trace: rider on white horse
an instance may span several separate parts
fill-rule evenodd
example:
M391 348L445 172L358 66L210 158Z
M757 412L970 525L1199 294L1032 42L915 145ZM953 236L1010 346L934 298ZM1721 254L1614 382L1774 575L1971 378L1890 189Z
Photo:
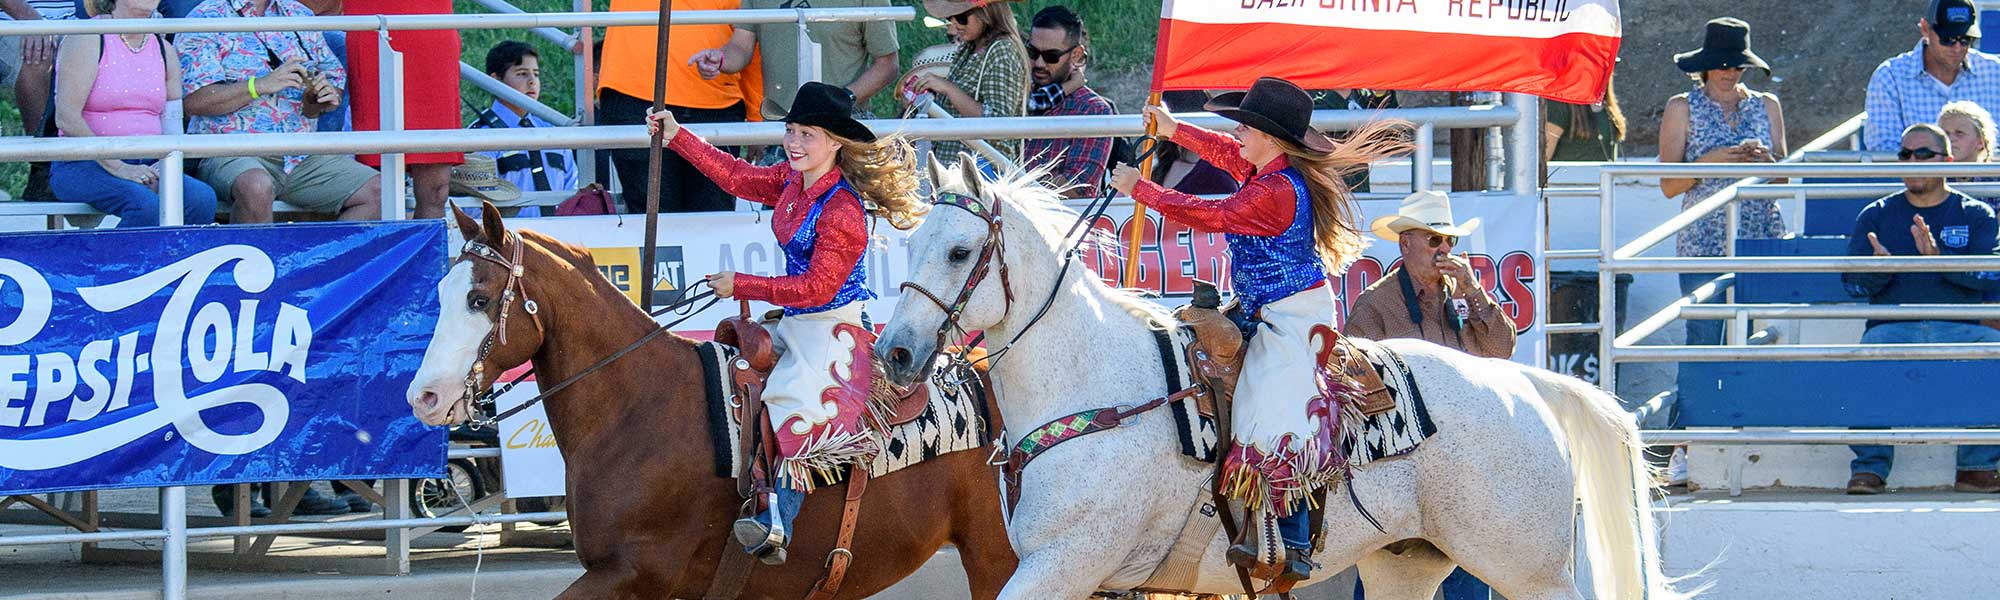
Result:
M801 86L785 120L787 165L756 167L728 154L681 128L669 111L649 114L648 127L672 139L668 145L732 195L776 207L771 223L786 258L786 276L766 277L723 271L706 277L718 296L767 302L784 308L785 317L771 332L781 354L763 396L782 458L770 510L736 522L735 535L746 550L767 564L783 564L793 517L816 482L830 481L845 465L869 462L878 450L877 439L862 421L871 386L873 331L868 327L862 304L876 295L865 285L870 213L904 229L915 227L925 207L917 201L913 149L900 137L880 138L853 117L853 95L844 88L811 81Z
M1341 182L1343 173L1394 152L1400 145L1384 135L1385 126L1372 126L1341 144L1310 128L1312 101L1306 92L1284 79L1259 78L1248 91L1219 95L1204 108L1239 123L1234 137L1180 123L1159 107L1147 107L1144 114L1159 132L1246 183L1240 191L1218 202L1172 191L1140 178L1137 170L1121 165L1114 173L1112 186L1170 219L1201 229L1226 233L1231 255L1231 278L1245 318L1253 323L1233 412L1232 448L1224 462L1224 486L1231 496L1278 517L1288 557L1281 577L1304 580L1312 570L1306 500L1315 489L1337 482L1345 462L1330 435L1340 414L1337 379L1315 350L1314 326L1331 331L1336 304L1327 273L1357 258L1363 245L1350 192Z

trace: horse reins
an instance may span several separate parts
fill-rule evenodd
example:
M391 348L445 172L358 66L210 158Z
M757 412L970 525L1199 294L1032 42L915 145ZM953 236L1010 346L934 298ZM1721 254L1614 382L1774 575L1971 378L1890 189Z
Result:
M488 261L502 268L507 274L495 327L483 340L477 357L465 378L465 392L461 399L478 408L492 409L495 398L506 393L535 372L532 368L521 373L502 385L474 395L484 382L485 361L496 348L507 343L506 326L514 297L521 298L524 312L530 315L538 331L545 330L538 316L539 306L526 295L524 284L525 270L522 258L523 240L514 232L509 231L506 238L513 246L511 258L505 257L488 245L472 240L466 242L461 255ZM493 425L541 402L589 375L605 367L716 304L721 299L711 290L689 295L674 303L650 313L653 317L683 309L707 298L707 303L687 313L679 319L656 327L644 336L540 393L519 405L486 419L472 419L469 424L474 429Z

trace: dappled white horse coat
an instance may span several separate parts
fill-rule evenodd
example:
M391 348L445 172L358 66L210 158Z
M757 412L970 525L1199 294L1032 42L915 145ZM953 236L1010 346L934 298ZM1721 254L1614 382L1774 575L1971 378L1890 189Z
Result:
M1357 469L1348 485L1383 527L1378 531L1348 502L1328 502L1325 544L1315 552L1317 582L1358 562L1373 600L1426 600L1458 564L1512 600L1575 600L1581 598L1569 565L1574 553L1573 505L1580 496L1596 599L1683 599L1660 574L1648 494L1652 485L1640 457L1635 424L1610 396L1572 378L1499 360L1478 358L1414 339L1382 342L1405 360L1439 431L1415 451ZM973 289L959 318L966 330L985 330L989 343L1012 341L1012 349L995 361L991 371L1010 446L1038 425L1086 410L1141 403L1168 393L1151 323L1167 317L1157 305L1110 288L1091 272L1074 267L1061 277L1063 233L1077 217L1028 174L986 183L975 173L936 174L939 189L1001 204L1004 260L1014 274L1009 283L987 276ZM1143 587L1176 544L1196 505L1210 498L1213 466L1182 456L1172 417L1155 411L1108 430L1074 439L1042 454L1021 473L1021 497L1008 529L1022 563L999 597L1010 600L1082 599L1095 591ZM963 287L989 237L987 222L968 211L935 210L911 240L911 283L931 291ZM904 302L877 345L893 379L905 384L934 350L946 309L926 302ZM1234 568L1223 557L1229 541L1217 533L1200 552L1200 564L1187 593L1242 594Z

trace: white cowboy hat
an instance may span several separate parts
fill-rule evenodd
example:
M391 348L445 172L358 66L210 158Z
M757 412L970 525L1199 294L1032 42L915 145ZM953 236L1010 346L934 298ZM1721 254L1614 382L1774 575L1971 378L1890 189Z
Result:
M1456 223L1452 216L1449 198L1445 193L1426 189L1412 194L1404 198L1396 214L1377 218L1371 225L1372 232L1386 240L1397 241L1401 232L1414 229L1426 230L1445 235L1463 237L1471 234L1479 225L1479 218L1470 219L1462 224Z

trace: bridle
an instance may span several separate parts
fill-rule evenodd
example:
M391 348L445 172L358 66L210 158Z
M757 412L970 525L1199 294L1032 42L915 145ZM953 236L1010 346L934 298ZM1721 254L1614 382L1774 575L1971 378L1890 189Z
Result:
M940 297L912 281L903 282L899 289L913 291L934 303L945 312L945 318L938 328L932 354L919 363L925 365L920 379L927 377L936 357L945 350L954 332L961 340L968 334L959 324L964 310L971 296L997 263L1005 301L1005 310L1010 313L1013 300L1010 279L1004 256L1003 220L998 203L988 203L973 197L951 192L941 192L933 202L933 206L951 206L965 211L986 223L988 232L972 270L953 302L947 304ZM971 351L969 346L954 356L955 362L966 362L965 357Z
M543 330L537 303L527 297L523 283L525 273L522 257L524 243L516 232L508 231L504 241L512 247L511 257L504 257L492 247L475 240L466 240L457 262L472 259L484 260L500 267L505 274L495 328L485 336L475 359L464 379L465 391L457 401L465 401L471 410L471 402L485 380L485 361L496 348L507 343L507 326L513 300L517 297L521 298L524 312L528 314L538 332Z

